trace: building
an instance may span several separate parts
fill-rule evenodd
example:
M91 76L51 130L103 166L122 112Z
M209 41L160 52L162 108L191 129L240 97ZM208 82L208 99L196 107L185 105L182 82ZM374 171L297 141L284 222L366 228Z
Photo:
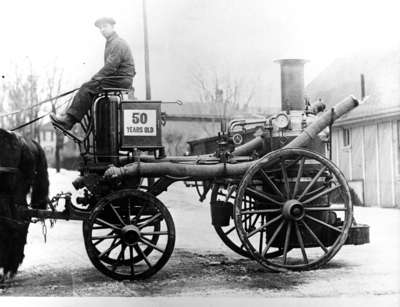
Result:
M221 129L221 124L224 112L227 122L232 118L241 117L239 118L253 117L257 110L244 110L237 107L228 106L224 111L224 105L221 103L186 102L181 105L168 103L161 106L166 115L166 121L165 125L162 129L163 144L166 148L167 155L181 155L188 151L188 147L187 142L205 138L217 136ZM254 113L248 113L252 111Z
M322 99L329 107L335 104L350 94L360 98L360 74L365 75L366 95L370 97L367 102L344 116L334 123L332 134L332 159L337 164L363 201L365 206L396 207L400 208L400 54L400 50L382 54L356 55L346 58L337 59L306 87L306 92L312 101Z
M54 129L50 122L45 124L41 125L39 131L39 135L41 147L44 149L48 163L51 166L54 161L55 150L56 142L56 134Z
M41 125L39 130L40 144L43 149L44 149L49 167L54 167L55 159L55 153L57 137L56 131L50 122L48 122ZM77 165L76 161L79 156L79 149L77 145L73 141L68 138L64 136L64 139L61 151L60 150L61 166L65 168L72 168L72 165Z

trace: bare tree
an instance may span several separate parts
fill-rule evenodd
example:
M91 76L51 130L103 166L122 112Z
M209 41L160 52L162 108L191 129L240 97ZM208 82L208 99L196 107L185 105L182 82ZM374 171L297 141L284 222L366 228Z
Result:
M46 80L47 98L49 99L56 96L60 95L62 86L63 76L63 70L56 65L54 65L52 70L47 73ZM60 172L61 165L60 152L62 150L64 138L62 134L56 133L55 159L55 167L57 172ZM51 100L51 110L54 114L56 111L56 105L59 99Z
M217 116L223 124L239 111L245 112L248 110L249 104L253 98L255 90L254 84L250 87L240 78L232 78L231 76L227 75L222 76L215 72L212 73L199 72L192 74L193 83L199 102L209 105L205 109L209 108L206 112ZM205 130L207 131L207 127L205 126Z
M34 75L32 70L32 68L28 74L24 76L16 68L15 73L15 79L7 85L10 111L15 111L24 110L24 111L13 114L9 121L9 126L14 127L19 126L32 120L38 116L39 108L32 107L37 104L39 100L38 77ZM23 135L39 141L39 127L38 123L33 123L21 129Z
M183 142L184 138L184 135L182 131L168 131L164 133L163 134L163 144L165 144L166 150L166 154L169 155L178 155L183 154L185 145Z
M8 100L7 110L11 115L7 117L9 129L15 127L28 123L38 117L41 109L45 109L49 111L55 112L58 99L50 100L50 109L48 104L44 104L40 105L39 100L39 96L48 99L60 95L63 81L63 70L59 68L56 64L47 72L46 76L39 81L39 77L34 74L31 61L29 60L28 70L18 69L22 67L15 66L15 74L13 80L8 80L6 88ZM24 135L40 142L40 126L38 122L34 122L19 130ZM55 151L55 166L58 173L60 169L60 154L63 144L63 136L56 134Z
M6 84L2 82L0 88L0 128L5 128L5 121L6 117L4 114L6 113L5 102L5 101L7 90Z

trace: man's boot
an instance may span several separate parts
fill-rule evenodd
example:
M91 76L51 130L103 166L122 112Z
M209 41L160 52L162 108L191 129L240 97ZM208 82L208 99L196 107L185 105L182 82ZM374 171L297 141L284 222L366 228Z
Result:
M75 123L77 122L75 118L71 115L67 113L68 114L65 114L57 116L56 114L52 113L51 112L50 117L51 121L55 124L61 127L66 130L71 130Z

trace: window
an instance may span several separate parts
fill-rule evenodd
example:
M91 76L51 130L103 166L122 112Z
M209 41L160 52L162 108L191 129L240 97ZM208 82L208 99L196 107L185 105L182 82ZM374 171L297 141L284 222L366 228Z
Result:
M343 131L343 147L349 147L351 144L351 133L350 129L344 128Z

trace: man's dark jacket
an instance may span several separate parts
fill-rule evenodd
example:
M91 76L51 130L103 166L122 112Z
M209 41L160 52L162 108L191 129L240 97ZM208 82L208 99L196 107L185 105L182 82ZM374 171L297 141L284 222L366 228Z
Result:
M116 76L124 76L132 78L136 75L135 68L133 57L130 49L127 43L114 32L106 41L104 57L104 67L92 77L93 80L99 80L105 77Z
M75 96L69 108L66 113L70 115L78 122L79 122L91 107L95 95L101 92L103 88L124 88L129 89L132 85L133 78L136 73L133 58L128 44L114 32L107 40L105 48L104 59L104 67L94 75L90 81L83 84Z

